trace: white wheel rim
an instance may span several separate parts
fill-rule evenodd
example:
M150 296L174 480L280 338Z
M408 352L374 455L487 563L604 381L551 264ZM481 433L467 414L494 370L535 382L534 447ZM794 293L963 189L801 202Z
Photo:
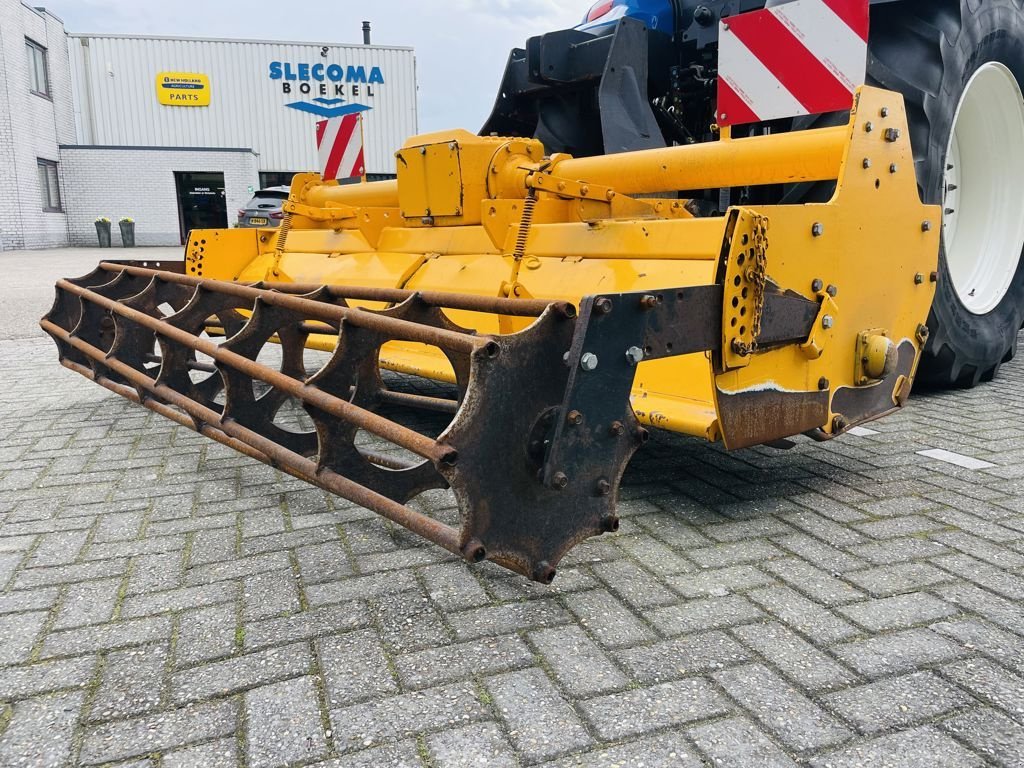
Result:
M981 67L968 82L958 107L948 149L945 180L943 230L946 258L951 281L961 303L971 312L978 315L987 314L999 305L1010 286L1024 248L1024 198L1021 188L1024 183L1024 96L1012 72L1001 63L989 62Z

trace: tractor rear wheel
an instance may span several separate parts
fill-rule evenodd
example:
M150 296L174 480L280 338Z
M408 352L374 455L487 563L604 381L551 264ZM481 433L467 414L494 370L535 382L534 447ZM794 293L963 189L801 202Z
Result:
M1024 315L1024 195L1021 188L1024 177L1024 17L1019 0L987 0L983 4L964 0L909 0L873 6L869 64L869 81L904 95L909 115L919 184L924 202L942 205L944 214L937 292L928 325L932 333L921 364L919 380L943 386L972 386L995 375L1001 365L1013 358Z

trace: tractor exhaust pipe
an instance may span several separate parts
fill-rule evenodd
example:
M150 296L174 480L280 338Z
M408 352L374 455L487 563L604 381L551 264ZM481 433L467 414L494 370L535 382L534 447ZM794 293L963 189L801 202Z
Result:
M367 46L371 45L371 23L368 21L363 21L362 24L363 40L363 44Z

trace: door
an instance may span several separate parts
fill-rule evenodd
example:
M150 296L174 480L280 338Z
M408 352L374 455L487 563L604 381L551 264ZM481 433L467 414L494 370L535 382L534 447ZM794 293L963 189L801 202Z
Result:
M175 172L175 178L178 202L181 243L185 243L189 232L194 229L221 228L228 228L227 206L225 192L224 174L219 172Z

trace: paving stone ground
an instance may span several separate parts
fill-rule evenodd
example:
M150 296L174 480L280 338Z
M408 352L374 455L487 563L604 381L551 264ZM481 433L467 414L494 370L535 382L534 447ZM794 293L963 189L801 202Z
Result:
M917 394L906 411L872 426L878 433L820 444L800 439L793 451L759 449L730 454L697 441L660 434L634 459L623 488L621 531L575 549L547 589L488 565L470 566L367 512L295 481L127 403L58 366L53 345L40 337L0 341L0 766L253 766L739 766L1022 766L1024 758L1024 363L1007 364L996 381L971 391ZM970 470L918 455L936 447L990 462L991 469ZM433 492L421 503L431 512L451 517L449 497Z

